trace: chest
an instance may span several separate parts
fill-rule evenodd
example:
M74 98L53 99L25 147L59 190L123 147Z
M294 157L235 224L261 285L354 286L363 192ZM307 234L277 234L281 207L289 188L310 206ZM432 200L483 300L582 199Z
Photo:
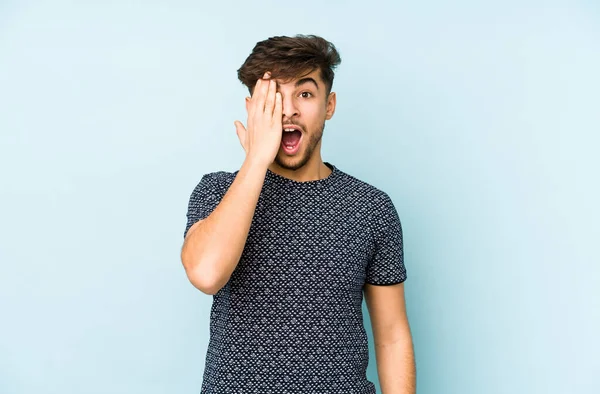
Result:
M360 292L364 283L366 268L374 246L366 220L367 208L362 204L358 204L352 196L341 195L333 197L316 195L308 196L290 193L269 198L259 199L241 259L232 277L242 286L249 288L258 286L275 287L289 286L290 283L302 284L301 288L317 291L336 289L345 292Z

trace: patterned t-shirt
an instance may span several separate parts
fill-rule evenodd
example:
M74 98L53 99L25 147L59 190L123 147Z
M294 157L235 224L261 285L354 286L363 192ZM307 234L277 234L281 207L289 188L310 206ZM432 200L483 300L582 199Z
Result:
M267 170L265 179L242 255L227 284L214 294L210 317L210 338L206 356L201 394L291 393L374 394L375 385L365 377L369 360L368 341L363 321L362 306L364 284L389 285L405 281L407 277L403 257L402 229L398 214L390 197L384 192L342 171L330 163L324 162L333 171L328 177L319 180L300 182L289 179ZM208 216L217 206L239 172L216 171L204 175L190 196L184 236L194 223Z

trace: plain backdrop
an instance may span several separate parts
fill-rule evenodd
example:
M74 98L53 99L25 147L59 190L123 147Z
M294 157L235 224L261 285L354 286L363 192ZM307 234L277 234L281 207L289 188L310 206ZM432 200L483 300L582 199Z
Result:
M300 2L184 1L2 1L0 5L0 390L2 394L199 393L202 379L212 297L199 292L188 282L180 261L188 198L204 172L239 170L245 155L235 132L234 119L246 123L244 99L248 93L235 74L256 43L274 35L317 34L335 43L343 59L333 82L338 99L336 114L325 126L322 157L342 170L389 193L403 222L407 273L406 296L415 345L419 394L600 393L600 369L599 166L600 98L600 5L594 1L306 1ZM371 350L368 379L378 382L370 323L363 303Z

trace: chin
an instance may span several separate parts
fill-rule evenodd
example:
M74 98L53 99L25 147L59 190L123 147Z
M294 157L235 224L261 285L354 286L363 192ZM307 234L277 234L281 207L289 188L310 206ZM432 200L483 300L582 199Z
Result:
M283 152L280 152L277 156L275 161L280 167L291 170L296 170L304 166L308 161L303 152L299 152L295 155L289 156Z

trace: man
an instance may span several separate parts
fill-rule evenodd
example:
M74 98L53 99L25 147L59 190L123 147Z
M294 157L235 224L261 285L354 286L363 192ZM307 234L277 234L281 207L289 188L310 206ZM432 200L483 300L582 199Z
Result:
M415 393L415 370L412 340L406 313L403 283L406 279L401 224L393 203L386 193L344 172L336 166L321 159L321 143L325 122L334 115L337 95L332 90L333 70L341 61L335 46L320 37L299 35L294 37L273 37L258 43L237 73L239 78L248 88L251 96L246 98L247 128L235 120L236 132L247 155L239 171L219 171L205 174L190 196L181 258L190 282L204 293L213 295L209 343L201 393L357 393L375 393L375 385L365 377L369 354L361 307L364 293L373 329L379 380L383 394Z

